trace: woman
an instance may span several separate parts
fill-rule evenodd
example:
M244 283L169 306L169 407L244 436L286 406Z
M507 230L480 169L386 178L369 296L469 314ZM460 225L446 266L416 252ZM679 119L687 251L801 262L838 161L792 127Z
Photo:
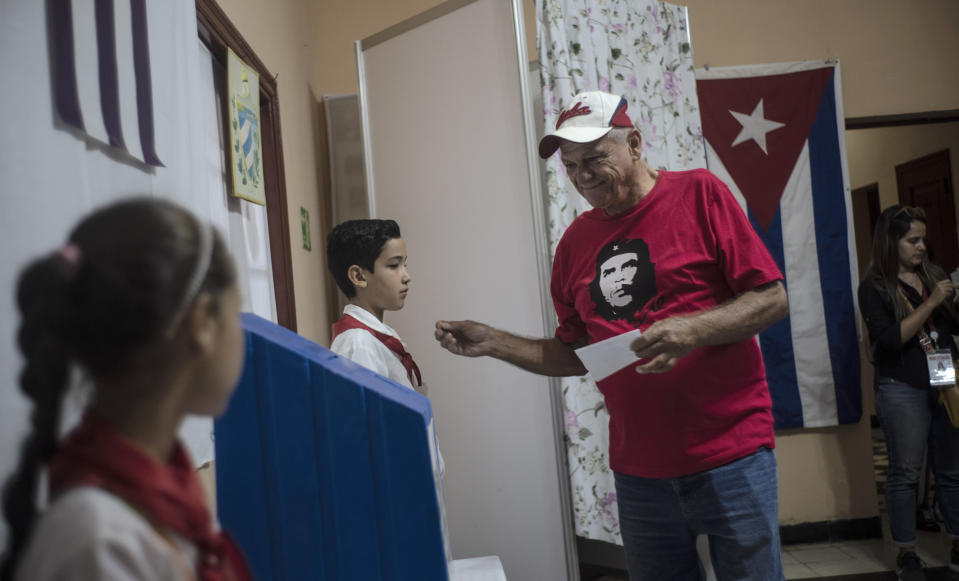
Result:
M18 469L5 487L4 510L11 536L0 570L1 581L67 581L91 579L117 581L244 581L250 578L245 563L233 543L215 528L191 460L177 438L177 429L186 414L218 415L223 412L242 368L244 337L239 321L239 299L232 260L217 232L182 208L160 200L136 199L111 205L88 216L74 230L63 247L35 260L20 275L16 296L22 319L17 339L24 358L20 388L33 403L32 430L24 443ZM74 363L92 379L95 395L79 426L60 442L58 435L61 407ZM41 485L50 505L41 514L35 502ZM37 476L46 466L49 479L43 485Z
M953 285L942 269L929 261L926 243L926 221L924 212L917 208L894 206L883 211L876 225L870 266L858 292L860 308L868 329L871 352L877 375L876 406L889 451L889 472L886 484L886 501L893 541L898 548L897 571L903 580L925 579L921 563L915 552L917 487L928 443L930 447L936 482L936 499L952 541L950 569L959 570L959 430L953 427L944 408L938 401L937 389L930 387L927 353L948 348L954 360L958 354L952 335L958 332Z

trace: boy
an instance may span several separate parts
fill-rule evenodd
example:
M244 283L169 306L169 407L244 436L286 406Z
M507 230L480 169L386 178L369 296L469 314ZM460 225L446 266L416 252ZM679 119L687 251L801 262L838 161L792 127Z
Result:
M332 325L332 351L400 384L426 395L427 391L422 382L419 370L396 331L382 322L384 311L402 310L411 280L406 266L407 258L405 245L398 225L394 220L363 219L346 221L334 227L327 239L327 257L328 267L337 285L350 301L339 320ZM437 489L442 496L441 480L445 471L445 462L437 446L434 426L432 420L428 427L430 452ZM441 501L440 508L447 562L451 560L448 528L444 505Z
M400 310L404 305L411 279L406 266L406 250L397 223L392 220L365 219L342 222L332 230L327 239L327 254L328 266L335 281L350 301L339 320L332 327L332 351L397 382L425 394L419 370L396 331L383 323L384 311Z

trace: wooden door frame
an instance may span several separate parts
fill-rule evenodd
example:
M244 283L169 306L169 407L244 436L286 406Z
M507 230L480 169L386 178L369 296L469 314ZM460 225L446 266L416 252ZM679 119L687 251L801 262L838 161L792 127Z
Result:
M881 212L879 198L879 185L877 181L872 183L852 190L852 195L865 197L869 213L868 217L869 221L870 232L873 232L879 216Z
M295 332L297 328L292 268L292 256L280 122L279 101L275 77L255 53L215 0L196 0L197 19L200 38L206 43L215 59L226 68L227 47L239 57L259 74L261 137L268 227L277 317L278 324Z
M905 171L919 167L934 164L944 164L946 172L944 189L952 195L945 198L947 202L951 207L951 211L945 213L948 224L942 234L948 241L950 230L954 232L956 225L956 208L955 201L956 193L953 186L953 181L950 149L946 148L923 156L918 157L896 165L895 168L899 205L913 205L915 201L906 199L906 185L904 181ZM946 268L953 268L959 258L959 244L953 235L949 249L949 253L945 253L946 248L938 248L939 254L936 258L940 265ZM952 261L947 261L946 257L951 257ZM934 252L937 247L933 247Z
M943 123L959 121L959 109L951 110L929 111L901 114L855 117L847 117L844 121L846 130L901 126Z
M898 197L900 205L909 205L904 198L903 171L906 166L913 167L938 161L942 158L948 173L946 180L946 189L952 191L951 158L949 148L918 157L896 165L895 168L897 181ZM954 190L952 195L955 196Z

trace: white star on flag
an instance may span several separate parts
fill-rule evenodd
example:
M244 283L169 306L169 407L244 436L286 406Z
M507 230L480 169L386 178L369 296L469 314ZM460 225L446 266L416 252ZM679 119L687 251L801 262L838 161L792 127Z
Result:
M729 113L741 124L742 128L732 144L733 147L751 139L762 149L763 153L768 155L766 144L766 134L785 125L782 123L770 120L764 118L764 110L763 101L761 98L752 113L748 115L730 110Z

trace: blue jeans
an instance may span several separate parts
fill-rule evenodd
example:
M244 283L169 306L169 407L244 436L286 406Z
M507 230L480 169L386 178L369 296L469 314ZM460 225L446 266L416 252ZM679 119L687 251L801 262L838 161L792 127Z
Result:
M913 547L916 543L916 515L918 493L917 489L928 444L936 483L935 500L951 538L959 540L959 441L959 429L952 427L945 409L939 402L936 389L919 389L886 377L879 377L876 408L885 437L889 456L889 468L885 490L886 502L893 542L899 547Z
M708 535L711 558L718 581L746 580L757 581L781 581L783 577L778 523L777 476L774 451L763 448L755 453L717 468L678 478L651 479L614 473L620 521L630 580L683 581L704 579L695 546L696 534Z

